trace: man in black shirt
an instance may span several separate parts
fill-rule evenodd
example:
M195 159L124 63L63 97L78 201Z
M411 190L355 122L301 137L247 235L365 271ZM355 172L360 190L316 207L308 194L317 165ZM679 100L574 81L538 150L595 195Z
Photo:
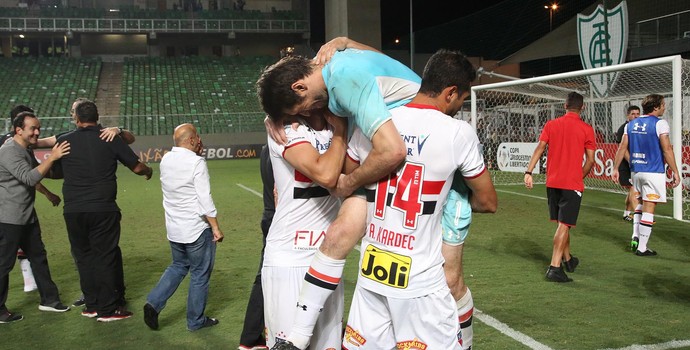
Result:
M77 130L61 135L57 141L69 141L72 149L70 155L59 161L64 177L63 189L64 207L64 216L73 254L77 262L81 287L86 303L81 315L92 318L97 317L98 322L111 322L131 317L132 313L124 308L121 301L124 283L123 279L121 255L119 246L121 213L116 201L117 185L116 178L117 162L119 161L137 175L143 175L148 181L152 174L152 169L139 161L135 153L119 138L114 138L110 143L99 138L102 127L97 124L99 115L96 105L90 101L84 101L77 105L75 110Z
M623 159L619 168L619 184L623 187L627 189L628 193L626 197L625 204L626 208L624 212L623 221L633 222L633 214L637 201L635 197L635 190L632 185L630 167L627 160ZM630 121L640 116L640 108L636 106L629 106L627 110L627 120L618 128L616 135L616 143L620 143L622 139L625 128Z

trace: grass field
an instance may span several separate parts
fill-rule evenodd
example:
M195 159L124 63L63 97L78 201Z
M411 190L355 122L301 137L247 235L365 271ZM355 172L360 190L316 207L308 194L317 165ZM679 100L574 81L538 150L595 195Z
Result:
M544 282L544 273L549 262L554 224L549 222L543 185L529 191L519 186L499 186L499 211L493 215L476 215L465 251L465 274L479 312L475 318L474 349L569 349L636 348L633 344L651 345L640 349L690 348L690 224L658 217L649 246L660 252L658 257L636 257L626 249L632 226L621 220L622 195L586 191L577 227L572 232L571 244L581 263L569 285ZM246 190L262 191L257 160L209 161L213 194L225 240L218 247L207 312L221 321L218 326L192 333L186 330L186 280L160 315L161 330L153 332L144 325L142 309L146 296L170 261L170 250L165 234L161 192L157 172L148 182L120 167L118 201L123 213L122 247L129 306L136 315L131 319L104 325L81 316L76 309L61 315L37 311L38 293L24 293L18 263L12 272L7 307L26 316L20 323L0 325L1 348L94 349L233 349L237 347L247 300L258 265L261 240L259 223L263 203L257 194ZM61 208L53 208L40 194L36 206L40 217L52 273L65 303L71 302L80 294L77 275L70 253ZM351 295L357 273L356 252L351 254L346 269L346 296ZM45 184L56 193L60 192L61 181L45 180ZM668 205L660 208L660 214L671 215Z

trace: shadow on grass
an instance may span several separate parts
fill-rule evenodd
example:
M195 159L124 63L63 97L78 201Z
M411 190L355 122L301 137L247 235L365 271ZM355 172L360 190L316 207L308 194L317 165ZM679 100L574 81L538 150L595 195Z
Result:
M642 279L642 286L652 295L656 298L664 299L670 302L688 304L690 304L690 283L688 283L687 278L671 272L657 272L645 274Z

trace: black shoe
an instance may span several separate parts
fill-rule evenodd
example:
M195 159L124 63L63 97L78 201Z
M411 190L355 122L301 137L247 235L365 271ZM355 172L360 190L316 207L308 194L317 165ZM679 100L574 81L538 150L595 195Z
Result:
M144 312L144 319L145 323L150 329L154 330L158 330L159 326L158 320L158 316L159 314L151 304L147 303L146 303L143 308Z
M59 313L68 311L71 309L67 306L62 304L62 303L58 301L48 305L39 304L38 310L42 311L55 312L59 312Z
M196 329L190 329L190 331L196 331L205 328L211 327L216 325L220 323L219 322L217 319L209 317L207 317L203 324L198 328Z
M657 254L657 252L650 249L645 250L647 251L642 252L638 250L635 251L635 255L640 256L656 256Z
M133 316L133 313L121 307L120 307L110 314L105 315L101 315L99 314L96 319L99 322L112 322L121 320L129 318Z
M78 299L73 302L72 306L75 307L79 307L85 305L85 301L83 293Z
M19 321L23 319L22 315L18 313L12 313L6 310L2 313L0 313L0 324L9 323Z
M563 266L559 267L549 266L545 276L548 281L557 282L572 282L573 280L567 276L563 270Z
M638 237L634 237L631 241L630 244L630 248L632 252L636 252L639 244L639 239Z
M299 348L295 346L290 342L286 340L280 339L278 339L274 345L270 350L300 350Z
M573 273L579 264L579 260L576 256L571 256L571 259L567 261L563 261L562 265L565 269L565 271Z

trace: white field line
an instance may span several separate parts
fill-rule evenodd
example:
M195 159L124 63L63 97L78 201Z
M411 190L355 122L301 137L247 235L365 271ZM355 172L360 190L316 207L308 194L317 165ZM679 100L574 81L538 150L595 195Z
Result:
M551 348L518 331L515 330L491 316L476 308L474 315L479 320L503 334L532 349L539 350L552 350ZM673 349L688 346L690 346L690 340L674 341L676 340L660 344L646 345L630 345L632 346L616 349L602 349L605 350L660 350ZM547 198L536 196L523 194L515 192L500 190L496 191L526 196L533 198L545 200ZM261 198L262 194L252 189L241 184L236 185ZM360 250L360 246L355 246L355 250ZM601 208L599 209L614 210L609 208Z

